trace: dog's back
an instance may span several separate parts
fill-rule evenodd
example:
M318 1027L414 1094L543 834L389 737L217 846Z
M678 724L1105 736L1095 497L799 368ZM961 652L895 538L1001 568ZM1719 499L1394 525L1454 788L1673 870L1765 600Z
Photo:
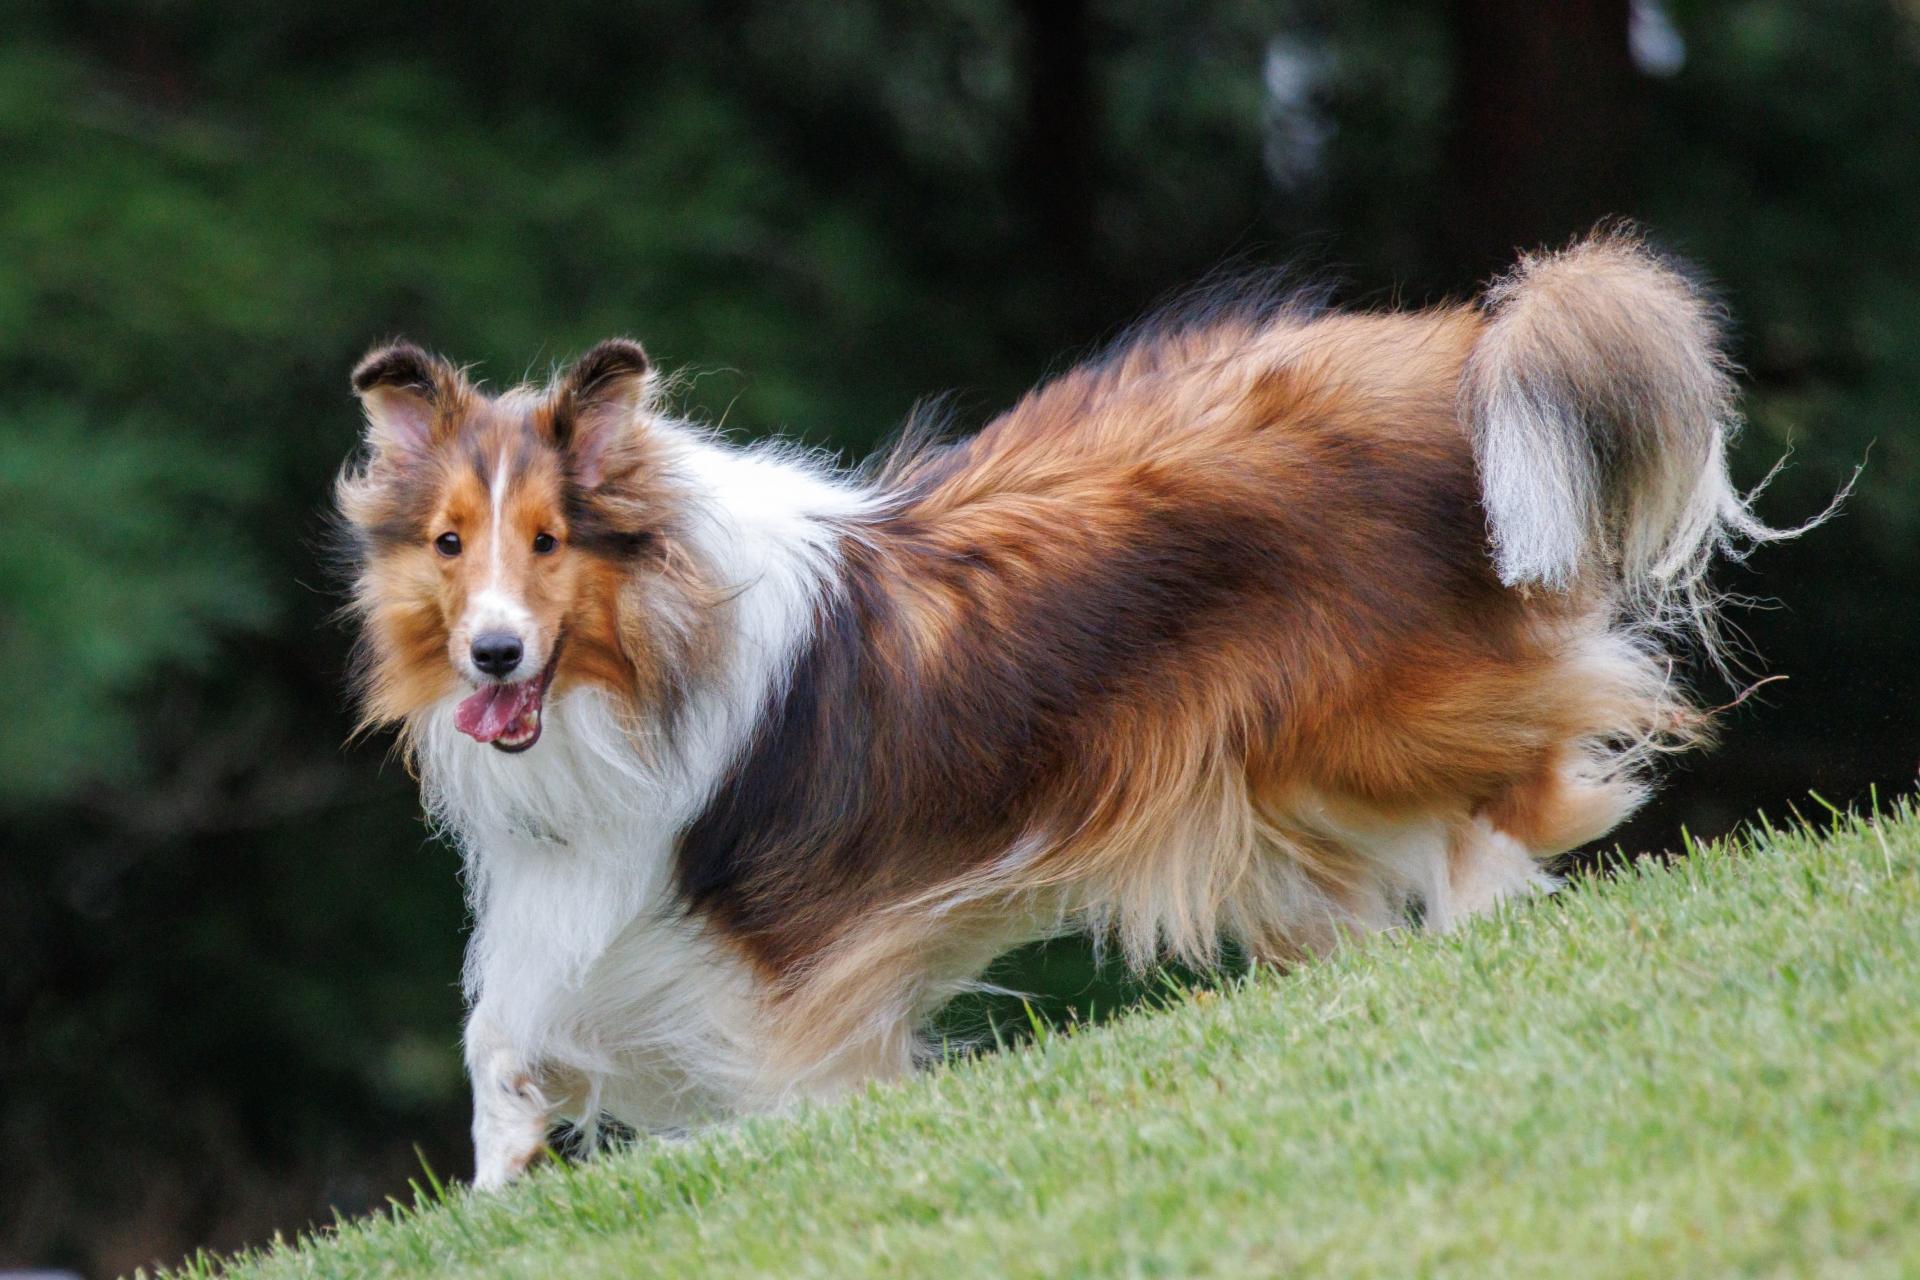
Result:
M1017 901L1114 929L1137 962L1171 951L1204 962L1223 935L1276 957L1327 945L1340 930L1391 926L1413 905L1438 926L1545 882L1539 862L1609 830L1640 801L1648 755L1694 742L1706 727L1675 686L1653 634L1679 600L1698 611L1697 573L1712 544L1745 516L1725 481L1723 453L1732 418L1710 310L1689 285L1628 240L1613 237L1525 263L1478 305L1410 314L1344 315L1257 306L1145 331L1107 358L1063 374L973 437L892 472L880 515L852 541L846 592L831 606L788 701L681 848L691 891L776 970L894 973L938 918ZM829 981L805 1020L831 1028L825 1006L865 1007ZM797 768L825 785L780 785Z

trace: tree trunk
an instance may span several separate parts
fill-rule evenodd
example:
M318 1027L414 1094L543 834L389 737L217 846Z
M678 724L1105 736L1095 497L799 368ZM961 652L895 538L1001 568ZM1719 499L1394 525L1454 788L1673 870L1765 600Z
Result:
M1030 219L1030 240L1042 258L1049 275L1068 288L1069 296L1081 294L1092 260L1090 244L1098 166L1090 7L1088 0L1024 0L1018 9L1026 40L1026 128L1015 176L1021 184L1018 203Z
M1610 215L1632 215L1635 203L1631 180L1638 88L1628 44L1630 0L1454 0L1452 11L1456 110L1449 226L1449 259L1483 277L1510 262L1517 249L1562 241Z

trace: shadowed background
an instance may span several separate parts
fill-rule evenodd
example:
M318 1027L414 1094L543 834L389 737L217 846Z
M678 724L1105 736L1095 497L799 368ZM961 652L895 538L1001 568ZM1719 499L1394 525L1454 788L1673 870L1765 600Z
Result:
M227 1248L404 1196L420 1150L442 1174L467 1172L456 985L462 921L454 854L426 840L410 783L379 742L343 750L345 633L327 622L338 588L318 549L327 484L356 439L345 371L370 343L402 333L508 383L622 332L689 377L689 408L744 435L780 428L857 458L927 393L950 389L975 423L1175 287L1224 262L1289 262L1348 281L1343 299L1372 306L1459 296L1526 246L1563 240L1606 214L1632 214L1716 281L1736 319L1750 425L1735 468L1749 482L1794 449L1761 514L1787 524L1818 510L1864 456L1868 469L1843 519L1724 576L1732 590L1782 603L1739 616L1774 683L1731 714L1722 750L1680 766L1657 803L1620 836L1628 850L1662 849L1818 793L1839 805L1911 784L1920 754L1920 424L1920 7L1907 0L1494 0L1256 3L1240 0L936 0L923 4L561 0L539 10L453 2L422 18L383 3L26 3L12 5L0 63L0 998L0 1264L62 1265L104 1275L203 1246ZM1085 948L1057 946L1016 959L1008 979L1089 1000Z

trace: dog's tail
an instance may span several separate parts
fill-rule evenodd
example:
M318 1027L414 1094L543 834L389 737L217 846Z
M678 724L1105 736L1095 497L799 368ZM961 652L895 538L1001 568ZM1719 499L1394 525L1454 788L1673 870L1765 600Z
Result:
M1803 531L1771 529L1757 521L1727 475L1726 451L1739 426L1731 367L1723 347L1720 310L1688 277L1659 259L1630 231L1612 229L1556 253L1526 256L1482 296L1485 324L1463 368L1458 405L1472 436L1497 571L1505 584L1562 590L1603 582L1644 622L1690 630L1713 646L1713 600L1702 577L1716 552L1737 556L1749 545Z

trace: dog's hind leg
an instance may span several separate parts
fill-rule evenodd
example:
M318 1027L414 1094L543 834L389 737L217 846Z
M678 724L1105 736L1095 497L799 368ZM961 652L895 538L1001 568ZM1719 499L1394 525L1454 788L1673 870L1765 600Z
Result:
M1547 859L1604 836L1634 811L1646 797L1645 785L1619 769L1610 769L1604 756L1570 748L1531 780L1509 788L1478 812L1496 830L1514 838L1538 859Z
M1455 825L1448 840L1444 876L1426 905L1425 926L1430 930L1445 931L1474 916L1488 912L1502 901L1553 890L1559 882L1545 871L1535 854L1509 834L1496 828L1483 817L1474 817Z
M1504 899L1552 890L1559 883L1542 865L1557 855L1604 835L1631 813L1644 798L1644 788L1629 777L1610 775L1580 752L1574 750L1527 782L1513 787L1452 829L1447 854L1446 882L1438 904L1429 904L1429 927L1445 930L1468 917L1488 911Z

